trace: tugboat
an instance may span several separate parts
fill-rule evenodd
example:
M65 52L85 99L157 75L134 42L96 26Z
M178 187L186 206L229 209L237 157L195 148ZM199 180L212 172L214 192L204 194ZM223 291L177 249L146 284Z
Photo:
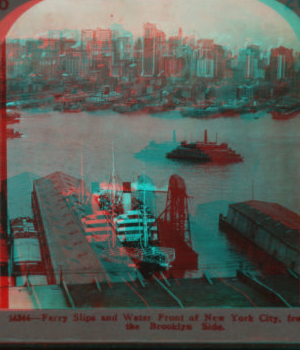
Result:
M179 159L197 161L209 161L225 163L232 162L243 162L243 157L235 152L235 151L228 147L227 143L217 144L217 142L208 142L207 134L207 130L205 130L204 138L204 142L187 143L186 141L181 142L181 146L177 147L177 148L166 155L167 158Z

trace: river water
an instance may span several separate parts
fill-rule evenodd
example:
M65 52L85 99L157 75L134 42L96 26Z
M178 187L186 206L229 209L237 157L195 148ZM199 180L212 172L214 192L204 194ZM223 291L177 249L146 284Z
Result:
M228 202L246 201L252 199L279 203L299 214L300 208L299 201L300 139L300 118L283 121L274 120L264 112L253 115L249 114L232 118L194 119L181 117L179 110L153 115L144 114L122 115L109 110L93 112L65 113L50 111L27 110L22 112L22 120L15 128L24 134L24 138L8 141L8 178L27 171L42 177L58 170L76 177L81 177L81 143L82 145L84 178L87 183L107 181L112 171L112 144L114 149L115 169L121 181L136 181L138 175L146 173L158 189L166 189L171 175L177 174L185 180L189 202L189 211L193 219L193 236L194 248L199 254L199 263L202 267L216 264L230 266L241 259L235 248L228 243L228 239L219 231L217 225L219 212L226 212ZM217 133L218 143L226 142L233 149L244 157L244 163L221 165L211 163L199 164L184 163L165 158L163 152L153 154L149 153L147 158L138 156L143 149L148 146L151 140L161 144L162 150L168 151L175 129L177 140L203 141L205 129L208 129L208 140L215 141ZM166 200L166 193L160 191L157 195L157 212L163 212ZM230 275L234 269L221 268L221 276Z

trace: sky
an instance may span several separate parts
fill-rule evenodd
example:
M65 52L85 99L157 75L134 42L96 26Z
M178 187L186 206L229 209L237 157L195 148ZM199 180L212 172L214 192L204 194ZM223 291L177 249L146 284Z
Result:
M136 37L143 35L143 24L147 22L156 24L158 28L164 31L167 37L178 34L178 28L182 28L184 36L194 34L196 37L214 39L216 43L233 47L243 47L249 44L260 45L267 49L281 45L300 51L300 45L295 33L287 21L277 12L258 0L45 0L21 16L11 29L7 38L32 38L45 37L49 29L61 30L66 29L83 29L108 28L114 23L121 24Z

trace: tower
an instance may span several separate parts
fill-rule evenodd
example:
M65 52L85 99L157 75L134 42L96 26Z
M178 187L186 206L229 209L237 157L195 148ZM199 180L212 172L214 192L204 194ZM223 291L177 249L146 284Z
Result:
M169 242L172 242L172 246L179 246L185 243L191 248L192 246L190 227L188 204L188 196L186 192L186 186L184 181L179 175L173 175L170 177L167 197L166 209L161 217L161 222L164 229L163 236L161 239L162 243L168 246Z

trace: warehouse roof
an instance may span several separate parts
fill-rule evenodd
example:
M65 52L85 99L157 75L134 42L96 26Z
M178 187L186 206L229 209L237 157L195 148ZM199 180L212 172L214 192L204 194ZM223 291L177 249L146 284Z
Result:
M241 213L273 235L275 237L291 247L299 251L299 240L300 218L297 214L278 204L252 200L252 201L231 204L230 207Z
M66 186L77 186L78 180L70 176L65 175L61 173L55 173L51 175L34 181L34 189L38 199L39 209L41 215L54 272L57 281L59 283L61 272L66 283L71 284L94 283L94 276L100 281L106 279L106 271L85 238L80 228L72 215L68 209L65 199L62 193Z
M106 280L113 282L123 282L131 279L129 273L134 272L135 268L130 266L126 262L130 257L123 261L120 257L117 262L110 257L105 257L103 243L89 244L80 225L80 214L71 208L78 199L79 194L68 195L69 191L84 188L84 193L89 194L88 188L76 178L59 172L57 172L35 181L34 182L34 188L38 201L48 246L56 280L59 283L61 270L63 275L64 280L69 284L94 283L96 277L99 282ZM118 246L122 245L117 242Z

